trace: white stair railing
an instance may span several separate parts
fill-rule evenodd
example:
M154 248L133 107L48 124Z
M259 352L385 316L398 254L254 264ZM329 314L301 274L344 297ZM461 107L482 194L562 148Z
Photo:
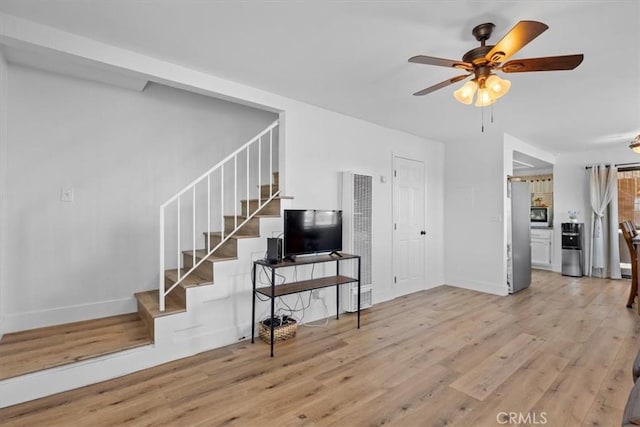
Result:
M192 182L160 206L160 254L159 277L159 311L165 311L165 299L177 286L232 236L262 208L279 194L279 190L274 191L273 166L274 131L279 130L279 122L276 120L264 130ZM166 214L171 209L176 209L176 240L177 280L169 289L165 289L165 277L166 261L165 256L171 252L166 248L167 244L165 233L166 221ZM183 215L181 217L181 197L189 192L193 193L190 201L192 212L191 218L192 224L191 230L192 266L188 271L183 272L181 267L182 263L181 232ZM196 251L196 216L197 206L196 185L206 183L206 221L207 227L206 254L197 262ZM212 215L216 212L212 209L212 180L220 178L220 188L219 206L221 234L219 243L212 247L210 240ZM225 233L225 191L233 191L233 205L234 226L232 231ZM246 161L246 188L240 190L238 171L238 158L244 154ZM269 196L262 198L262 172L263 164L268 160L269 182ZM239 215L244 214L244 220L238 224L238 202L242 195L246 195L246 210ZM252 210L250 187L252 177L257 184L257 202ZM232 189L225 187L225 166L233 170L233 184ZM263 156L263 139L268 138L268 155ZM251 160L254 155L254 164Z

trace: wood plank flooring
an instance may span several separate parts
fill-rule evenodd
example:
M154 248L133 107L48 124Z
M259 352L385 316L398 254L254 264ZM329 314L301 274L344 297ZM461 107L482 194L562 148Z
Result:
M12 333L4 335L0 341L0 380L71 363L152 343L146 327L136 312L118 316L113 316L97 319Z
M269 358L269 346L257 339L255 344L246 341L91 386L0 410L0 424L6 426L168 425L173 426L360 426L383 425L412 426L466 426L534 425L544 418L548 426L619 426L626 399L632 385L631 364L640 345L640 316L625 307L629 280L574 279L550 272L535 271L531 288L506 298L445 286L381 303L362 313L362 329L355 329L355 315L345 315L322 328L299 327L297 338L276 345L276 357ZM498 416L512 411L526 417L521 423L499 423Z

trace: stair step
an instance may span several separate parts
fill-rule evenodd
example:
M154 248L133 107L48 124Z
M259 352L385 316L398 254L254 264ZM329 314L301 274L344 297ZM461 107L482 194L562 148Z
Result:
M190 275L194 275L207 282L213 283L214 279L214 275L213 264L206 262L201 262ZM182 252L183 265L183 269L180 274L183 275L187 272L203 258L207 254L202 254L198 260L198 254L196 250L196 259L193 258L193 250L187 250ZM171 286L177 279L176 277L173 281L169 281ZM186 302L186 291L184 297ZM200 283L194 283L197 285Z
M145 324L137 312L120 315L28 330L14 333L5 334L0 341L0 355L2 359L2 369L0 369L0 380L69 364L76 362L151 344L152 340L147 331Z
M227 261L237 260L238 258L233 256L229 256L219 255L214 253L207 258L205 262L214 263L218 262ZM198 262L207 255L207 251L204 249L197 249L196 252L196 258ZM184 255L192 257L194 251L183 251Z
M259 234L255 235L241 234L235 234L231 236L228 238L237 240L242 239L255 238L259 238L260 236ZM208 236L220 238L223 234L220 232L210 232ZM205 236L208 234L204 232ZM225 237L227 237L227 234L225 234Z
M191 287L214 283L209 279L205 278L197 274L197 271L194 271L182 280L183 281L179 284L184 287ZM165 270L165 278L170 280L172 285L178 281L178 269ZM181 278L189 271L186 269L180 269ZM193 252L189 251L189 255Z
M158 290L153 290L151 291L145 291L136 293L135 296L140 304L141 302L147 310L148 313L154 317L160 317L186 311L186 308L180 304L176 299L172 298L170 293L165 300L165 311L160 312L159 307L158 294L159 296Z
M138 308L138 312L146 325L148 332L151 337L155 337L155 325L154 318L180 313L186 312L186 306L183 301L175 296L175 292L168 295L165 299L165 311L161 312L159 309L159 293L157 289L152 291L139 292L134 294L137 300Z
M239 237L227 239L220 247L218 247L215 252L215 255L219 257L233 258L237 258L237 241ZM221 240L220 232L215 233L207 233L203 233L204 237L204 245L213 248L219 244Z
M277 196L273 197L272 201L286 200L290 199L294 199L294 197L293 196L289 196L282 194L278 194ZM264 202L270 197L260 197L259 201ZM250 198L251 202L255 202L259 199L257 198ZM248 199L241 199L242 204L243 203ZM244 212L241 212L242 215L244 215Z
M274 183L274 184L270 186L270 184L261 185L260 188L260 197L263 199L268 199L272 194L276 193L279 189L279 185Z
M278 218L282 216L279 213L277 214L262 213L258 213L254 215L253 218ZM245 215L237 217L239 218L238 222L241 223L240 218L244 219L242 220L246 219L246 216L243 216ZM229 218L233 218L233 216L229 216Z
M281 210L280 203L281 197L276 197L270 201L263 207L257 212L260 214L279 215ZM251 199L248 201L249 205L249 211L252 213L265 201L262 199ZM243 199L241 202L242 212L246 212L247 200Z
M260 235L260 220L256 217L252 217L243 225L237 230L236 234L251 235ZM233 232L236 226L236 222L239 225L243 223L247 218L246 216L240 216L236 217L232 215L224 217L225 227L225 233Z

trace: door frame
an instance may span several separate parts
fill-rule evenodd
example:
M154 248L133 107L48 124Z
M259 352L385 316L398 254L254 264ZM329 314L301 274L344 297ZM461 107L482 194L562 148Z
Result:
M396 169L396 159L400 159L423 163L423 174L422 185L424 193L423 196L423 208L422 229L426 230L427 205L426 182L427 173L426 172L426 160L420 159L396 152L392 152L391 161L391 174L392 186L391 193L392 197L391 210L391 258L392 260L390 281L393 298L406 294L398 294L398 290L396 280L397 262L398 256L395 249L395 241L396 235L394 227L395 221L396 187L395 178L394 174ZM426 282L426 260L422 264L422 277ZM425 235L424 248L424 253L426 256L426 237Z

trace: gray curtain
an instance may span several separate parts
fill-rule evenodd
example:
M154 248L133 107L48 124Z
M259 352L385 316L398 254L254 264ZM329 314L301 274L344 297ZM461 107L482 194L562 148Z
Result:
M589 276L606 277L617 279L621 278L618 241L617 168L613 165L595 165L590 169L589 178L590 201L592 212L592 221L590 247L590 256L587 268Z

